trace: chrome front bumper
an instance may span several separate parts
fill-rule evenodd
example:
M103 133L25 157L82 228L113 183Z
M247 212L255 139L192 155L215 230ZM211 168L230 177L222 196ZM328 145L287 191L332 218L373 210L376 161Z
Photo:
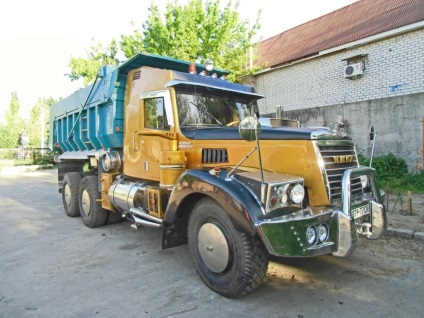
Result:
M379 190L376 183L373 169L366 167L345 170L342 181L342 205L341 209L329 207L306 209L287 215L271 219L258 220L255 225L269 253L277 256L294 257L309 257L332 253L335 257L348 257L354 250L358 240L358 233L366 236L370 239L378 239L383 234L387 224L385 210ZM361 201L362 205L370 204L370 213L360 219L356 219L351 215L352 203L350 193L351 177L363 175L368 176L372 199L368 201ZM330 231L328 239L324 242L308 243L305 234L306 229L311 226L318 226L322 223L326 224Z

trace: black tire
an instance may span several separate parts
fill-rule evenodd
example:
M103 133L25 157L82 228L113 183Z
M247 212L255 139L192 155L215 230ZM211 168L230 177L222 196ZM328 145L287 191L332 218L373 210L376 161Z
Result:
M122 214L121 212L117 211L109 211L107 220L106 224L110 225L122 222L123 219Z
M266 274L269 261L267 251L258 236L253 237L245 233L237 232L227 214L217 202L209 198L204 198L196 204L190 216L188 227L188 242L191 256L200 277L209 288L222 295L229 298L239 297L253 290L259 286Z
M94 175L83 177L80 183L79 190L79 206L82 219L84 224L88 227L93 228L102 226L106 224L108 217L108 211L103 209L99 200L100 198L100 193L98 189L98 178Z
M79 203L78 199L79 187L80 182L82 178L78 172L70 172L65 174L62 184L62 200L65 212L69 217L73 217L80 216Z

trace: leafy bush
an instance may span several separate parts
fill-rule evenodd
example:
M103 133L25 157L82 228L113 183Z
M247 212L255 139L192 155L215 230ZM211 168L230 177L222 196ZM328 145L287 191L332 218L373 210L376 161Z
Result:
M36 165L40 165L55 164L54 160L54 156L58 154L57 153L53 151L49 151L43 154L39 153L38 154L34 154L34 164Z
M389 187L393 190L409 190L417 192L424 192L424 171L414 175L408 172L406 161L390 153L386 155L373 158L372 167L375 168L377 181L381 188L385 188ZM358 155L358 159L360 164L368 167L370 160L366 158L362 155Z

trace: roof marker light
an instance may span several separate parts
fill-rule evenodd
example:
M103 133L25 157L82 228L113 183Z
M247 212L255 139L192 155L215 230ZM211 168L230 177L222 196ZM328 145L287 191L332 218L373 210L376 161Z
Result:
M189 64L188 71L190 74L196 74L196 65L194 63L190 63L192 64Z

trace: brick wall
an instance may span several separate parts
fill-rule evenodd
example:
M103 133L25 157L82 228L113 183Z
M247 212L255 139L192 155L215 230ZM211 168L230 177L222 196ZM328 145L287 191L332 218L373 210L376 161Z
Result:
M270 72L257 75L255 79L257 92L265 95L266 99L259 101L260 113L274 113L276 104L281 106L286 111L358 102L424 92L424 31L423 29L355 48L312 59L275 70ZM342 60L359 55L366 55L364 62L365 67L364 74L361 78L351 79L344 78L343 71L348 62Z

